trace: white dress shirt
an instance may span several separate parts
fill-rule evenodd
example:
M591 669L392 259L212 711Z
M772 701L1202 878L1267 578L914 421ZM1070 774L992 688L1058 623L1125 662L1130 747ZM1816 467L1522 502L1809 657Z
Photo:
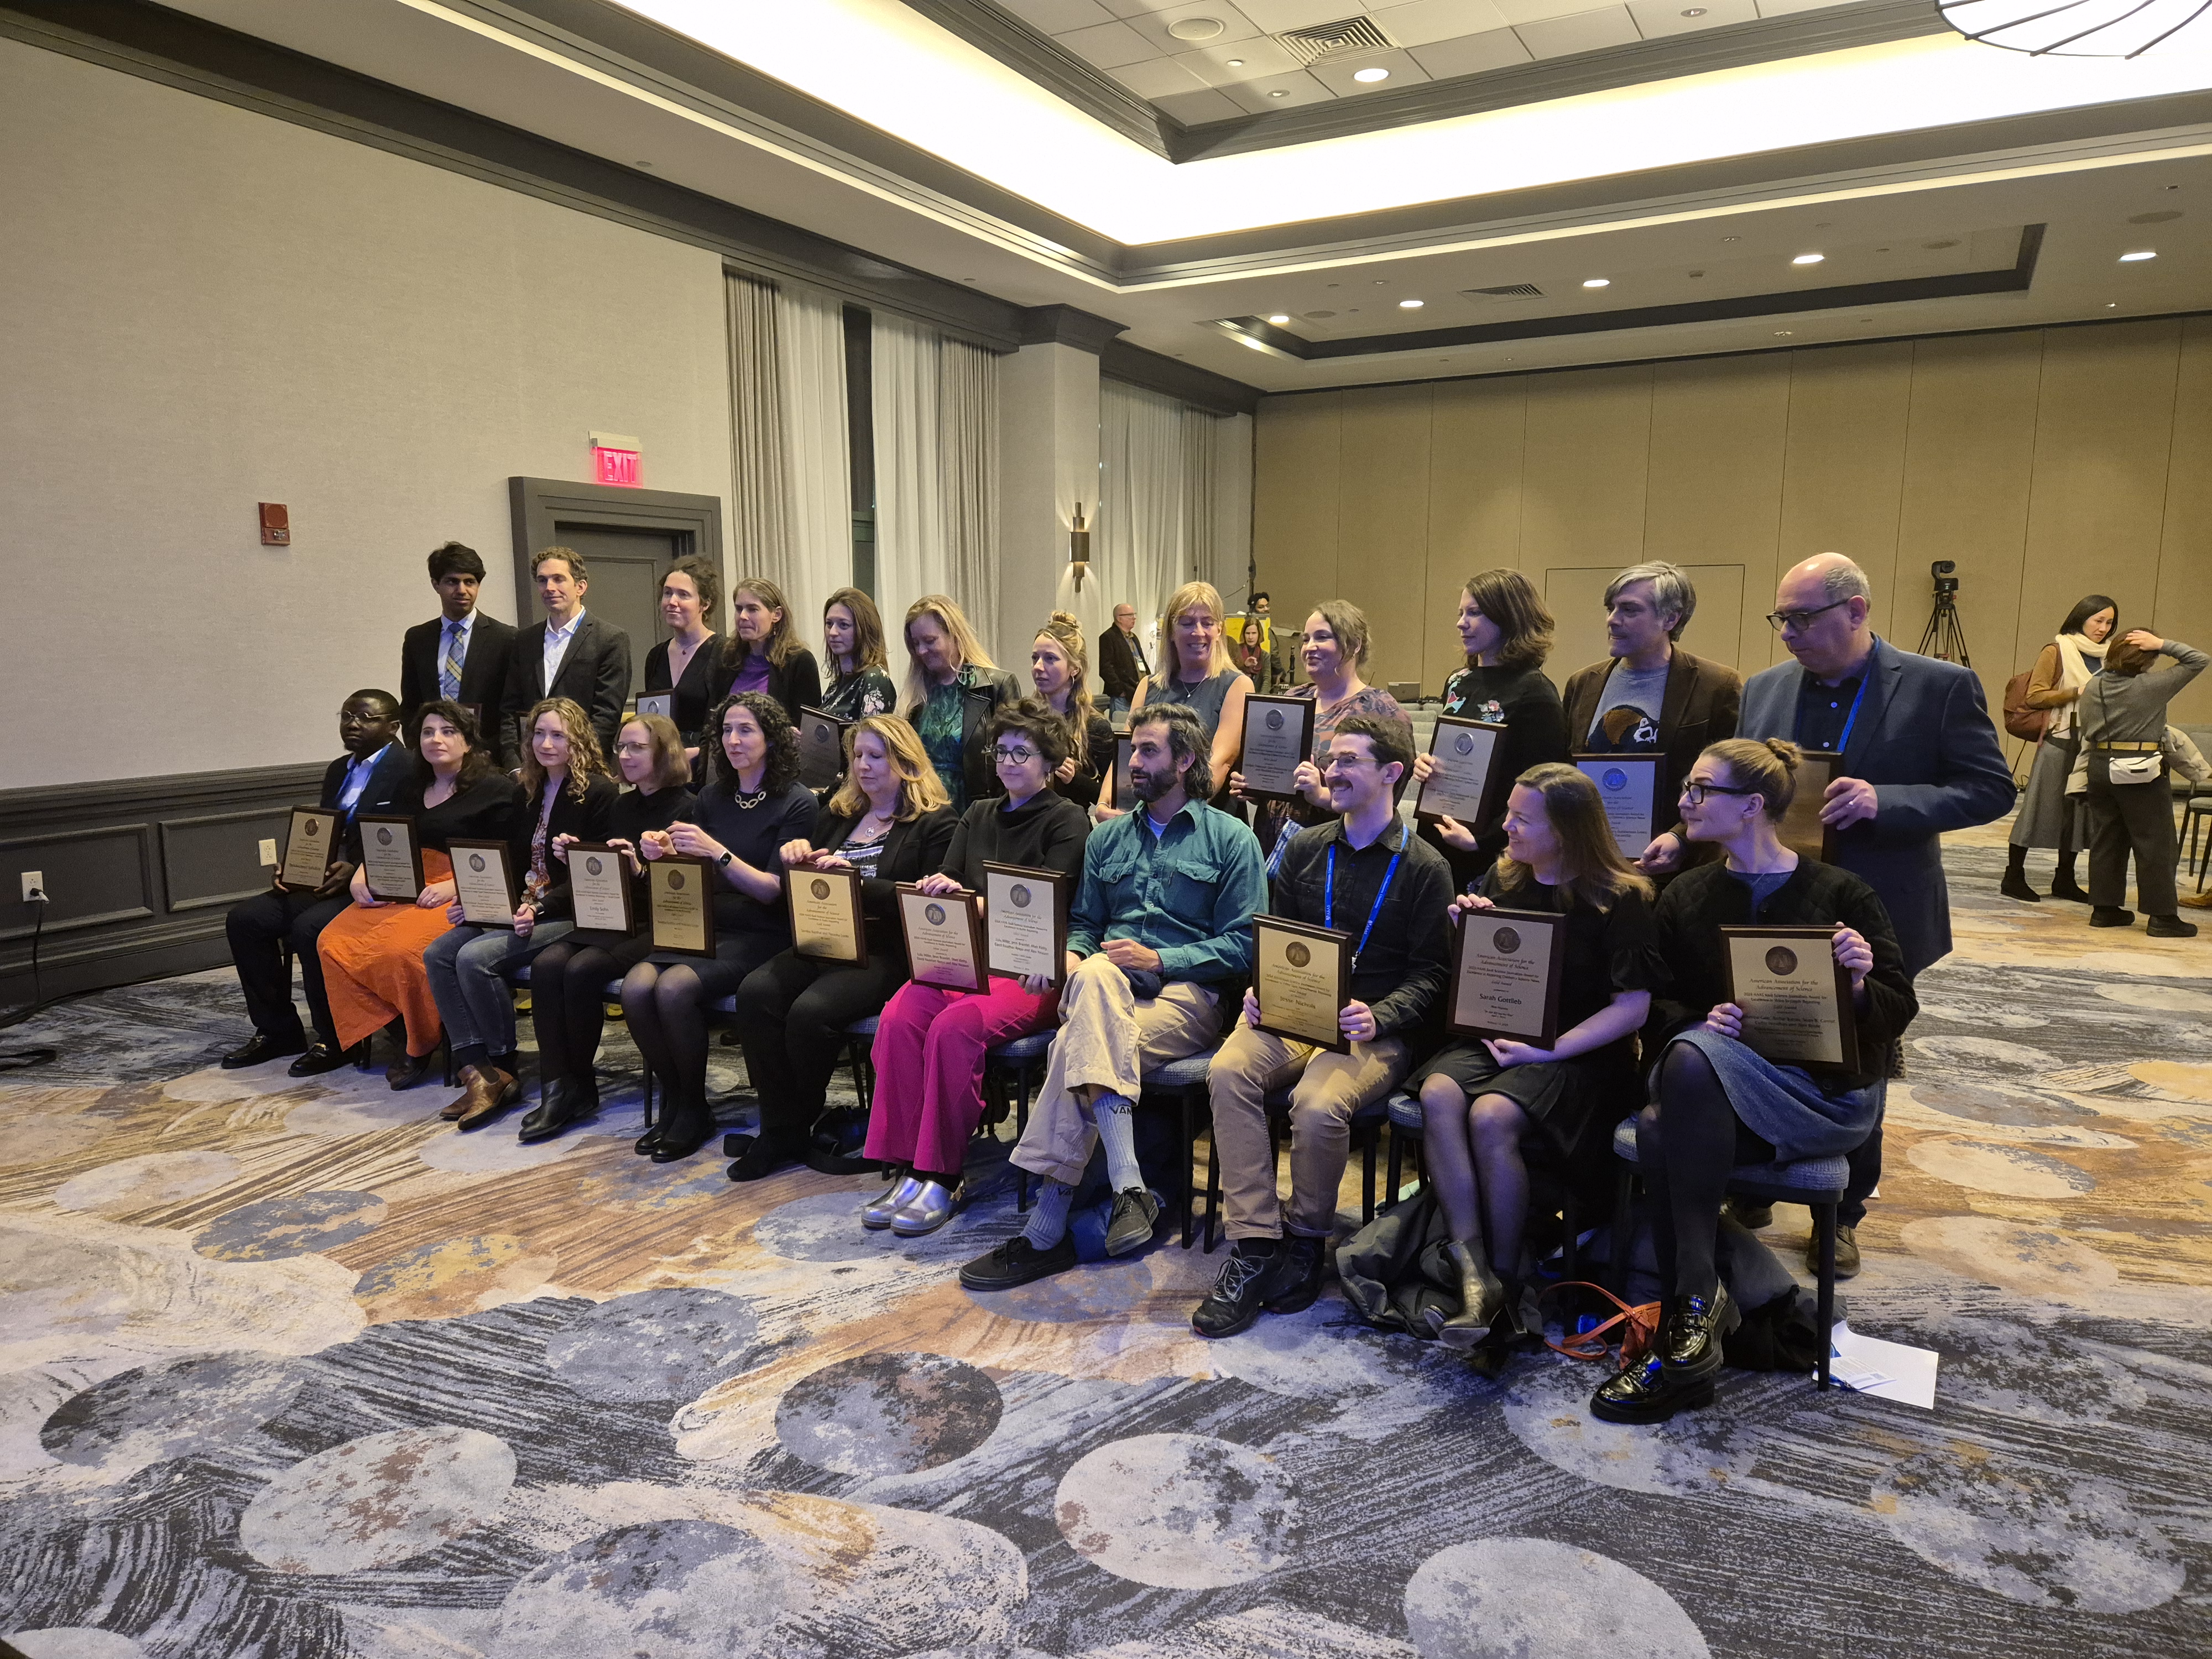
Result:
M550 695L555 679L576 632L586 613L580 607L566 625L557 628L548 619L544 644L542 685L545 695Z
M339 809L349 821L374 769L392 746L388 744L370 756L356 759L349 763L339 793L338 802Z

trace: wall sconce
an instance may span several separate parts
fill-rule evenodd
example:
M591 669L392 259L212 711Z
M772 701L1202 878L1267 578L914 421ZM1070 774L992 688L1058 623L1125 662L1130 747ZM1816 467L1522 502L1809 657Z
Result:
M1090 557L1091 532L1085 524L1082 505L1079 501L1075 509L1073 526L1068 533L1069 564L1077 588L1080 590Z

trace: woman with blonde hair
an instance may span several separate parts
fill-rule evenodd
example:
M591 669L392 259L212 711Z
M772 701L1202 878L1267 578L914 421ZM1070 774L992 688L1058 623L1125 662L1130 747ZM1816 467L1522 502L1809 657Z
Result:
M672 721L658 715L632 716L617 730L615 757L616 775L628 787L614 799L602 836L562 833L552 837L553 856L573 864L575 847L601 842L629 868L633 928L629 933L575 928L536 956L531 962L532 1011L539 1056L540 1102L521 1120L518 1138L527 1143L550 1138L573 1121L593 1115L599 1104L593 1065L603 1030L606 988L651 953L649 896L638 846L647 831L665 831L694 801L684 738ZM565 884L550 891L539 920L573 916L573 890Z
M835 591L825 603L823 616L823 641L830 676L819 708L840 720L854 721L869 715L889 714L896 707L896 691L889 676L881 616L872 598L855 587L845 586Z
M1801 858L1782 844L1776 831L1795 794L1800 750L1784 740L1730 739L1705 748L1683 782L1679 801L1687 839L1716 844L1726 856L1676 875L1656 906L1657 945L1673 981L1654 1001L1642 1043L1652 1101L1637 1118L1638 1164L1649 1194L1663 1308L1659 1338L1647 1359L1601 1383L1591 1400L1592 1414L1605 1421L1650 1424L1711 1401L1723 1340L1741 1319L1716 1264L1718 1217L1731 1172L1737 1165L1848 1155L1876 1127L1886 1060L1917 1012L1914 994L1887 911L1866 882L1840 867ZM1828 958L1847 975L1856 1037L1857 1066L1778 1063L1743 1042L1744 1010L1732 1000L1728 927L1818 927L1829 934L1768 952L1770 972L1829 974Z
M902 629L909 661L901 714L915 728L957 814L971 801L996 793L997 779L982 753L983 731L997 708L1020 695L1013 676L993 664L959 606L947 596L932 593L917 599L908 608Z
M868 961L863 965L822 962L787 950L751 971L736 992L737 1025L761 1109L761 1132L749 1142L732 1141L732 1180L752 1181L805 1155L850 1024L878 1012L908 974L895 887L916 881L940 867L957 822L918 736L903 720L872 714L853 728L847 777L817 811L811 834L778 849L787 884L803 883L812 872L839 871L860 874ZM823 1158L841 1160L858 1146L860 1124L823 1124Z
M1036 697L1066 722L1068 755L1054 770L1049 787L1085 808L1097 804L1103 781L1111 773L1116 744L1109 720L1096 711L1088 684L1088 659L1085 638L1079 620L1066 611L1055 611L1036 634L1030 657L1030 674Z
M1309 682L1292 687L1286 695L1316 701L1316 713L1310 758L1298 767L1294 781L1302 799L1295 803L1271 801L1261 804L1253 823L1263 850L1271 854L1283 836L1302 827L1323 823L1333 817L1322 772L1333 738L1342 720L1357 714L1404 721L1405 713L1386 690L1367 684L1361 677L1370 651L1370 629L1363 611L1346 599L1323 600L1307 618L1301 655ZM1231 796L1243 799L1242 774L1230 778Z
M1480 894L1459 899L1455 919L1461 926L1486 926L1482 913L1499 908L1558 915L1566 919L1557 1036L1548 1048L1504 1039L1454 1038L1413 1073L1424 1116L1424 1160L1450 1234L1449 1256L1462 1280L1462 1311L1437 1327L1437 1340L1455 1348L1503 1342L1518 1333L1530 1176L1522 1146L1533 1137L1542 1148L1544 1165L1573 1177L1603 1161L1606 1139L1625 1109L1618 1103L1638 1097L1635 1034L1647 1018L1651 994L1668 981L1655 945L1651 884L1621 857L1595 783L1575 767L1554 762L1525 771L1510 787L1504 814L1505 854L1484 878Z
M801 707L820 707L822 692L819 668L812 653L799 640L781 587L770 579L755 576L744 579L732 589L732 629L723 645L712 684L712 696L718 705L732 694L757 693L770 696L784 708L790 725L796 726Z
M1251 679L1236 667L1225 633L1225 610L1219 592L1209 583L1192 580L1176 590L1164 610L1167 638L1161 670L1141 682L1132 704L1132 719L1148 704L1180 704L1192 709L1210 746L1210 776L1220 781L1219 799L1228 799L1230 780L1241 753L1244 701L1254 689ZM1131 802L1115 801L1116 811L1128 811Z

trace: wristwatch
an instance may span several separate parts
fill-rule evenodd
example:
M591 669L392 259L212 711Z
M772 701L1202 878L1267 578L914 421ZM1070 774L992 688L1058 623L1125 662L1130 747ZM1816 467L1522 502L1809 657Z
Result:
M726 870L733 860L734 854L726 849L715 861L717 867Z

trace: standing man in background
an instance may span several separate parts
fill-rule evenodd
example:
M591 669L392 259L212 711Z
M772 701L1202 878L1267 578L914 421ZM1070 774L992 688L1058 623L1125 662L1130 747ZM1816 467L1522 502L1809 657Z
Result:
M527 739L521 726L530 709L545 697L568 697L586 709L603 753L610 756L629 696L631 677L630 647L626 632L587 615L583 604L589 582L583 558L573 550L556 546L542 550L532 561L532 575L548 620L520 631L513 647L500 723L507 756L520 756Z
M1114 608L1112 626L1100 634L1098 655L1099 671L1111 714L1127 715L1138 685L1151 671L1143 644L1135 631L1136 614L1132 605L1123 602Z
M1908 975L1915 976L1952 949L1948 888L1941 859L1940 834L1994 821L2013 810L2017 791L1996 738L1979 681L1968 668L1897 648L1869 627L1870 583L1858 565L1831 551L1806 560L1784 574L1769 620L1796 661L1764 669L1743 687L1738 737L1794 740L1808 751L1838 754L1838 775L1826 789L1820 817L1833 833L1835 863L1869 883L1890 914ZM1860 1255L1854 1234L1882 1170L1880 1118L1850 1161L1850 1179L1838 1213L1837 1269L1839 1277L1857 1272ZM1670 832L1656 837L1641 863L1647 873L1680 868L1682 842Z
M442 698L476 708L483 735L502 765L512 761L500 738L500 708L505 691L515 629L476 610L485 568L475 550L450 541L428 556L428 577L441 605L441 617L409 629L404 635L400 699L402 724L410 722L422 704Z
M1272 622L1271 596L1266 590L1252 592L1248 603L1248 616L1259 621L1263 628L1262 646L1269 656L1274 682L1279 688L1288 688L1295 679L1295 670L1299 665L1288 638L1273 629Z

